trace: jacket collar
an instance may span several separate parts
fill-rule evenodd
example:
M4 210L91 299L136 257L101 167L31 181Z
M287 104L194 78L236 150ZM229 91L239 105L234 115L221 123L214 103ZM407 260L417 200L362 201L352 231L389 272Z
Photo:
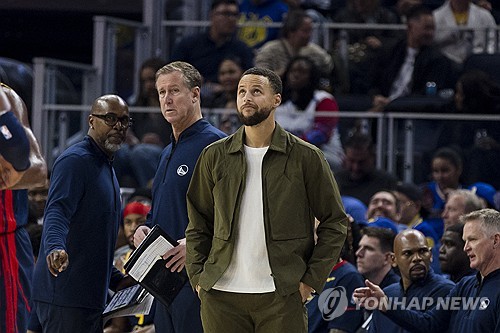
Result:
M199 132L203 131L206 127L210 126L210 124L205 118L201 118L194 123L183 131L182 132L179 137L179 141L181 141ZM176 143L175 136L174 138L173 132L170 137L171 137L171 141L172 143Z
M285 153L290 144L288 137L288 133L277 123L275 123L275 128L272 136L271 143L269 147L270 150L274 150L278 152ZM231 139L229 142L229 146L228 153L235 153L239 151L243 152L244 141L245 131L245 126L241 126L231 137Z
M114 158L114 154L110 156L107 155L101 147L97 144L93 138L88 135L84 136L84 141L86 141L91 149L92 149L97 156L107 163L111 164L113 162Z

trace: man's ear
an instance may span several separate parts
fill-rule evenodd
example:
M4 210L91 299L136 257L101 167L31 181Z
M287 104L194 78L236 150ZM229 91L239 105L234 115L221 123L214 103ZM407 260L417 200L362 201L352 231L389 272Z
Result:
M500 233L496 233L493 237L493 249L495 249L500 246Z
M274 106L275 108L279 106L281 103L282 99L281 94L275 94L274 101Z
M197 87L195 87L191 90L192 96L192 102L195 103L199 100L200 96L200 88L196 86Z
M397 266L396 260L395 258L395 254L392 252L388 252L387 255L389 256L389 260L391 264L392 267L396 268Z

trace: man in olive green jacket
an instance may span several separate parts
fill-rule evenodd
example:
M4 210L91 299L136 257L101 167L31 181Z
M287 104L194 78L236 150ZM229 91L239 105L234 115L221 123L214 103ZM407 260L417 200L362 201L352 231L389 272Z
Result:
M345 239L347 219L341 201L339 191L328 164L320 150L285 131L274 120L275 109L281 102L281 80L274 72L260 68L252 68L245 72L239 82L237 102L239 117L244 125L236 133L205 148L198 161L187 194L189 222L186 232L186 266L192 286L198 291L201 302L201 315L204 332L307 332L307 316L304 303L313 290L322 290L327 277L338 257ZM319 222L314 241L315 217Z

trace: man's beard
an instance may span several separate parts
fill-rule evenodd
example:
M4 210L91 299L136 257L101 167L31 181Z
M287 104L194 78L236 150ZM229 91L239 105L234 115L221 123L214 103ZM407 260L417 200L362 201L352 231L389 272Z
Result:
M254 126L259 124L268 118L272 110L271 108L266 108L268 109L264 109L258 110L251 115L249 116L244 116L242 112L239 109L237 113L239 120L246 126Z
M104 147L108 152L112 152L113 153L117 151L121 148L121 144L118 144L112 143L108 140L110 139L106 139L104 143Z

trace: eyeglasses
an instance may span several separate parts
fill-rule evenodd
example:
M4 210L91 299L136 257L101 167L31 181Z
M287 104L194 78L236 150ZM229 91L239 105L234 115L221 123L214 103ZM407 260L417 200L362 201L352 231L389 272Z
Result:
M111 127L114 127L119 121L121 126L121 127L126 128L130 127L132 124L132 118L131 118L127 116L119 117L118 118L116 114L110 113L108 113L104 115L95 114L91 114L91 115L101 119L104 120L105 124Z

